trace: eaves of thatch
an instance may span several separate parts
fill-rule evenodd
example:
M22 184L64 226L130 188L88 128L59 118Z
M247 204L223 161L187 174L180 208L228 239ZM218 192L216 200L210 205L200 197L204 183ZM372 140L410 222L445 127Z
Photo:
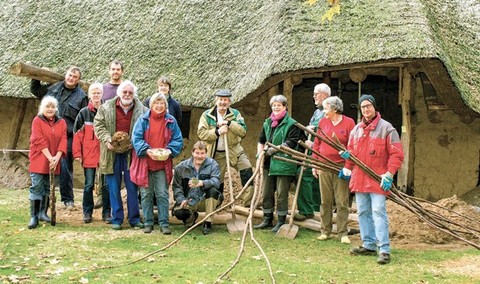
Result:
M49 1L5 0L0 14L0 45L3 51L0 55L0 96L30 97L27 79L7 75L8 66L17 61L30 61L37 66L47 66L62 74L70 64L81 66L85 80L107 82L107 64L114 58L120 59L126 65L126 78L132 79L140 88L140 96L144 97L154 93L156 77L166 73L173 79L175 96L183 105L206 107L211 104L212 95L217 88L231 88L234 94L233 101L238 102L257 89L271 76L297 70L321 69L326 67L397 59L438 58L443 62L467 105L480 114L479 6L475 1L421 0L397 0L375 1L341 0L341 14L336 16L332 22L321 24L320 18L329 8L324 0L311 7L302 1L268 0L262 1L244 0L207 1L203 0L163 1L138 1L116 0L111 1L75 0Z

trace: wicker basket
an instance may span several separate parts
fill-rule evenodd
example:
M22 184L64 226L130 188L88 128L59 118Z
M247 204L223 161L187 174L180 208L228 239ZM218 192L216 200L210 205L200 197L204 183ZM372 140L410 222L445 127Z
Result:
M172 152L168 149L160 148L156 148L154 149L150 149L152 150L147 152L150 158L157 161L163 161L167 160L171 153Z

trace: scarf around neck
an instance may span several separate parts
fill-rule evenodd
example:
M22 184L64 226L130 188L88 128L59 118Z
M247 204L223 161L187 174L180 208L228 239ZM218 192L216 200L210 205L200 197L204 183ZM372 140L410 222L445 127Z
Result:
M280 112L277 116L272 112L270 116L271 120L272 120L271 127L274 128L276 127L285 116L287 112L285 109L284 111Z

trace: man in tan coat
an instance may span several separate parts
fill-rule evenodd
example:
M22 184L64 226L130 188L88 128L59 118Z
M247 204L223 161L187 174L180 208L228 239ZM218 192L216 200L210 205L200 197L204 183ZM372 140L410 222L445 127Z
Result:
M249 180L253 173L251 164L240 143L246 135L246 126L244 120L239 111L230 107L231 101L231 91L223 89L216 92L215 97L215 106L205 111L202 115L199 122L197 133L199 139L206 142L207 146L207 154L216 160L220 167L221 172L220 177L221 182L220 191L223 192L224 182L224 178L226 170L226 158L225 147L228 147L230 165L238 171L240 175L242 186ZM253 194L253 186L249 186L240 197L244 206L250 206L251 201ZM225 145L224 135L227 135L227 139L228 145Z

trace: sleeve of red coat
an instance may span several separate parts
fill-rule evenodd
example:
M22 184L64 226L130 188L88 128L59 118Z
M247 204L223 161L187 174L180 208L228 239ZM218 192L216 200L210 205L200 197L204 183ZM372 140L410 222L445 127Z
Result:
M73 139L72 152L74 160L76 158L82 158L82 153L84 134L84 129L83 127L75 133Z
M389 133L387 137L387 148L389 156L387 164L387 168L390 173L395 174L399 169L403 163L404 157L403 149L400 138L395 128L391 127L391 129L389 129Z
M62 137L57 151L61 151L63 153L62 157L63 156L67 153L67 126L65 120L62 119L59 123L61 123L62 132Z
M30 140L31 146L31 148L34 148L39 150L40 151L46 148L48 148L48 144L43 134L41 124L41 119L37 117L35 117L32 123L32 132Z
M352 154L356 155L354 152L354 146L353 148L354 142L354 136L352 131L351 130L349 137L347 146L347 150ZM345 162L345 163L344 167L348 169L352 170L355 164L353 163L351 159L347 159Z

